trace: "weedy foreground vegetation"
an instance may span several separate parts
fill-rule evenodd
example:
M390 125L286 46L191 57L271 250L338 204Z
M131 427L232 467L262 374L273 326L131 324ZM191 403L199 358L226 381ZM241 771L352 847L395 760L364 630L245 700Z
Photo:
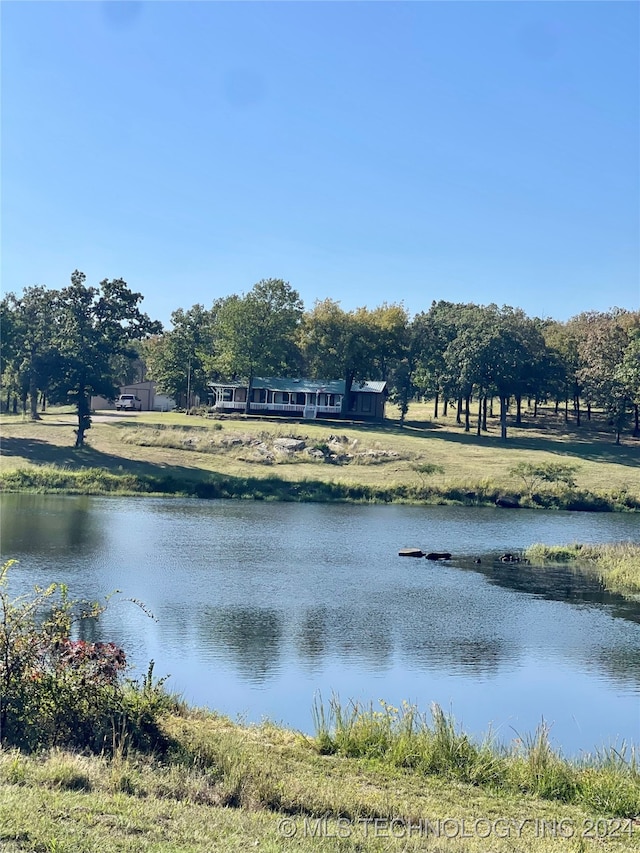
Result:
M0 840L3 851L124 851L299 850L405 850L486 851L488 840L495 851L618 850L639 849L640 771L636 753L622 744L570 762L552 749L545 726L505 747L489 739L478 743L457 728L453 719L434 705L429 719L410 704L398 709L383 703L378 708L316 700L314 738L271 725L243 726L210 712L189 709L149 672L138 682L127 677L126 652L109 643L89 643L73 638L81 620L99 618L105 604L72 601L65 588L54 585L17 598L10 597L10 561L0 572Z

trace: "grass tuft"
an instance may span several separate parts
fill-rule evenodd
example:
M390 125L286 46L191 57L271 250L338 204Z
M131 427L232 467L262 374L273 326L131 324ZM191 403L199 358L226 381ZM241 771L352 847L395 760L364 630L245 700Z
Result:
M550 562L575 562L597 572L605 588L612 592L634 598L640 597L640 543L628 542L611 543L592 545L577 543L566 545L550 546L538 543L531 546L525 551L525 557L533 564L542 564Z
M490 735L478 743L457 727L454 718L435 703L431 706L431 723L412 705L405 702L400 710L380 701L381 710L352 701L344 706L334 694L326 709L319 696L314 703L313 714L316 731L315 747L321 755L337 755L349 758L366 758L386 765L506 793L530 795L547 800L584 805L603 813L624 817L632 816L640 812L640 775L634 751L627 757L625 751L608 751L585 757L578 763L569 761L551 747L548 725L543 721L534 734L518 738L510 749L500 746Z

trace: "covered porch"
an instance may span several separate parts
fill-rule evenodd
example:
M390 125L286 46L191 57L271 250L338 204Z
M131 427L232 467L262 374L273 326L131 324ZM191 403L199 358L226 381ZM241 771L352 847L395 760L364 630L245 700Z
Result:
M337 416L341 413L343 395L323 385L312 388L295 388L302 384L303 380L290 380L287 387L283 387L284 383L280 380L273 383L274 387L256 379L251 391L250 408L252 412L261 412L278 413L307 418L314 418L319 415ZM246 410L247 386L233 383L210 383L210 406L218 411L242 411Z

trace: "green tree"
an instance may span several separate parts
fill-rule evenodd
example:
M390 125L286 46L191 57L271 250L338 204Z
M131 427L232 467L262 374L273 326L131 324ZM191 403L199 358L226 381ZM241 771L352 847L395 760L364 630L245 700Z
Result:
M15 394L17 383L15 364L19 338L16 311L12 294L7 294L0 301L0 373L3 394L6 394L6 410L10 409L11 394Z
M461 398L465 401L465 431L470 431L470 402L473 392L477 393L479 403L478 424L478 436L481 431L482 417L481 404L484 397L492 388L494 378L489 370L488 348L491 344L495 319L489 310L478 307L472 311L467 307L455 338L448 344L443 356L444 368L441 380L446 393Z
M625 349L619 371L619 375L621 380L628 389L630 399L632 403L634 411L634 435L640 435L640 420L639 416L640 402L640 328L631 329L628 346Z
M344 377L351 366L359 363L361 347L353 317L342 309L339 302L329 299L316 302L312 310L304 314L300 328L299 341L306 375L314 379L333 379Z
M543 381L536 398L536 403L540 400L554 400L557 414L561 400L565 399L565 420L568 420L568 402L570 385L574 382L578 365L577 354L577 343L569 332L567 324L548 319L542 324L542 332L545 341L546 363L543 373Z
M432 325L424 313L415 317L404 329L404 347L400 358L396 358L390 377L390 394L389 399L400 408L400 425L403 426L410 403L423 389L422 382L424 375L420 372L432 344Z
M344 406L348 405L348 393L354 380L368 379L400 382L398 394L404 395L401 385L406 386L406 372L401 363L407 356L407 339L408 315L403 305L385 303L373 309L362 307L346 313L335 300L327 299L316 302L312 310L304 315L300 331L300 345L306 375L316 379L344 379L346 391L343 400Z
M355 365L358 378L384 381L388 380L392 371L401 360L406 357L409 340L408 336L409 318L404 305L384 303L373 309L362 307L357 309L350 315L353 321L354 331L360 342L359 364Z
M433 302L428 312L417 315L412 324L421 328L419 333L422 344L422 349L419 356L416 371L416 386L423 395L434 395L434 417L438 417L440 396L444 394L444 410L445 416L451 390L450 385L451 378L449 368L445 361L445 352L458 333L465 315L468 311L476 308L476 306L467 304L456 304L442 300Z
M540 393L544 385L543 374L548 365L546 344L542 331L544 322L536 318L529 318L522 309L505 306L499 311L501 328L508 328L510 337L513 343L512 355L517 359L513 366L512 392L516 402L516 424L520 425L522 421L522 397L535 397Z
M635 368L635 348L632 348L630 356L625 358L630 341L628 332L632 329L633 317L627 316L631 313L617 310L613 312L601 313L594 312L590 315L585 334L579 345L580 368L578 372L578 377L592 398L605 409L616 432L616 444L620 444L620 437L633 403Z
M530 366L531 352L517 323L512 323L511 308L497 312L497 322L492 326L487 345L487 374L496 390L500 400L501 439L507 440L507 412L511 395L523 394L527 387L527 372Z
M9 331L8 350L5 354L4 358L23 399L23 409L26 404L26 397L30 397L30 416L33 421L38 419L38 393L47 389L56 361L56 352L52 342L54 323L54 304L56 297L56 292L40 286L25 288L21 298L10 292L3 301L3 324Z
M442 374L444 369L443 354L443 342L440 337L440 329L431 312L421 312L412 319L409 332L415 354L415 368L413 372L413 383L416 395L434 398L434 417L437 418L439 413L439 399L442 387Z
M143 351L148 370L149 377L157 382L160 391L169 395L185 405L189 410L193 394L205 399L207 392L207 385L212 373L212 365L215 359L215 322L218 302L209 311L203 305L197 304L186 311L179 309L172 313L171 318L172 330L166 332L162 335L151 338L144 342Z
M267 279L259 281L246 296L233 295L221 301L216 312L215 331L217 350L215 365L220 374L230 379L241 377L249 384L245 412L250 412L250 400L253 381L256 375L277 375L288 376L298 372L300 356L297 344L299 327L303 313L303 306L299 294L286 282L280 279Z
M568 488L575 488L575 476L578 466L568 463L542 462L538 463L520 462L510 469L510 473L521 477L528 494L532 496L537 488L543 483L562 484Z
M479 398L488 395L498 395L500 402L501 439L507 440L507 412L511 396L523 393L528 386L532 356L521 315L508 306L499 309L494 304L485 307L467 306L462 313L457 333L445 351L445 389L458 393L468 399L475 388Z
M76 447L83 447L85 433L91 427L90 398L92 394L112 398L116 395L118 376L114 363L114 356L137 357L131 341L161 332L161 325L139 311L138 305L142 300L142 294L131 291L122 279L103 280L98 288L85 286L86 276L77 270L71 275L71 284L57 293L54 305L54 317L55 327L52 339L59 355L59 368L55 383L52 387L52 398L57 402L71 402L77 407L78 427L76 434Z
M14 359L17 350L18 338L17 320L13 294L7 294L0 301L0 374L4 373Z
M560 401L564 399L564 420L568 423L569 415L569 400L573 402L577 426L581 426L581 400L586 397L587 415L590 420L592 401L589 390L585 387L581 377L582 359L580 351L581 343L594 322L598 322L596 312L583 312L564 323L552 323L544 330L545 338L551 348L559 354L563 368L563 380L555 390L556 412Z

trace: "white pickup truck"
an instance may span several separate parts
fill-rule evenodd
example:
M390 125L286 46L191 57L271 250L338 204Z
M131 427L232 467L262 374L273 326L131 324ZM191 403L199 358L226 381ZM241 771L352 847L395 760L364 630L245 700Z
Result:
M136 395L128 394L121 394L116 400L115 404L116 410L124 410L141 411L142 407L142 401Z

